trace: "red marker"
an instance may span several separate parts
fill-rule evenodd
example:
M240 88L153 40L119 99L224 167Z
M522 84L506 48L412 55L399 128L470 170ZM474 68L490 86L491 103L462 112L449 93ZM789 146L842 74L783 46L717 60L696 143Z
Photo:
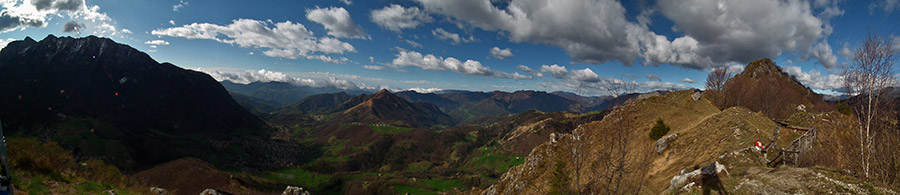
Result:
M118 96L118 92L115 92L115 95Z

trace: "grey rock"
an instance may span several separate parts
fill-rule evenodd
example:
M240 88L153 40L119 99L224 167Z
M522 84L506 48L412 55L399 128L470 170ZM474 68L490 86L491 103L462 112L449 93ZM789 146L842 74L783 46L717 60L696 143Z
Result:
M678 134L676 133L669 135L662 138L656 141L657 153L659 154L666 150L668 146L668 143L672 141L678 137Z

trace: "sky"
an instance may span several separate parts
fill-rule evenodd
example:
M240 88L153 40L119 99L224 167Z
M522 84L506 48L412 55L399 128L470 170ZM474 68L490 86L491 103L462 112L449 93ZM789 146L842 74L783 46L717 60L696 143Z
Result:
M207 73L216 79L244 83L259 81L281 81L303 86L334 87L345 89L384 89L429 92L438 90L511 91L521 90L566 91L586 95L608 95L611 89L632 86L636 92L694 88L703 89L708 71L723 67L738 74L748 62L761 58L771 58L788 73L819 93L835 93L841 84L840 67L850 63L850 56L869 30L893 41L893 48L900 49L900 0L847 1L843 0L641 0L625 1L603 0L313 0L276 0L259 2L214 0L165 0L143 1L115 0L0 0L0 46L29 36L39 41L48 35L80 37L92 35L109 38L147 53L156 60Z

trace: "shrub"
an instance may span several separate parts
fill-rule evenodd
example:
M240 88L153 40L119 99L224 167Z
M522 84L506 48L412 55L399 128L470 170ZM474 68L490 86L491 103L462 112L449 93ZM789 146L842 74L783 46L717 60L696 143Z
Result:
M666 135L669 131L670 130L669 126L666 125L660 117L656 122L656 123L652 128L649 134L649 137L654 140L658 140L659 139Z
M570 177L569 179L568 173L565 168L566 164L562 160L558 160L555 164L555 168L550 183L550 190L549 194L556 195L566 195L575 194L569 187Z

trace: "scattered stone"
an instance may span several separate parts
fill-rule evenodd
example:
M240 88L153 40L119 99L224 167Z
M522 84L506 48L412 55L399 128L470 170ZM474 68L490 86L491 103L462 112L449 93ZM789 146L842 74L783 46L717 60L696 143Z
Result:
M806 106L802 104L801 104L799 105L798 105L796 109L799 111L803 112L807 112L806 110Z
M691 96L694 101L697 101L701 99L701 93L697 92L696 92Z
M203 190L200 194L201 195L223 195L225 194L221 193L214 189L207 189Z
M708 165L696 170L686 173L682 170L680 175L674 176L670 181L669 190L680 189L680 187L685 184L686 181L701 181L705 178L709 178L717 176L723 172L727 175L728 173L724 165L721 164L716 161Z
M282 194L283 195L309 195L310 193L301 187L289 186L288 185Z
M669 135L662 138L656 141L657 153L659 154L666 150L667 149L668 143L678 137L678 134L676 133Z
M105 194L112 195L116 195L116 192L113 190L104 190L103 193Z
M150 191L155 194L158 195L168 195L168 191L166 189L155 187L150 187Z

